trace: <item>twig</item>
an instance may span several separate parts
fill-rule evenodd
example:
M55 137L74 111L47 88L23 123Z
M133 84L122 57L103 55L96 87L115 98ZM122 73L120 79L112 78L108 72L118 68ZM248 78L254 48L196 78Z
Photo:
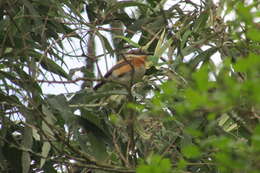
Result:
M127 167L130 167L129 163L127 158L125 158L120 150L120 149L116 141L117 141L115 137L116 129L113 131L113 143L115 147L115 149L121 159Z

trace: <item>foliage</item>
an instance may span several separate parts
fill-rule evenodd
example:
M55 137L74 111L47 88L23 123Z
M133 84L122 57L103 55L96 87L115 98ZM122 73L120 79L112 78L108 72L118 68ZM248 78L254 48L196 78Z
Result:
M210 0L197 2L181 0L174 2L155 0L139 1L93 0L80 0L76 1L64 0L39 1L33 0L14 1L2 0L0 4L0 136L0 172L96 172L136 172L140 173L153 172L159 173L178 172L228 172L248 172L257 173L260 169L260 104L260 50L260 26L258 22L260 15L258 1L220 0L218 4ZM104 88L97 91L87 88L74 92L53 95L47 94L43 83L66 86L71 83L100 81L92 70L84 68L74 69L70 68L67 59L77 60L86 59L95 62L100 59L107 63L110 57L120 58L120 54L131 47L146 47L149 52L154 52L143 80L130 88ZM91 44L85 41L90 35L99 39L103 51L91 56L87 55L86 48ZM75 79L74 73L78 70L85 73L84 77ZM124 27L115 28L115 20ZM122 31L123 35L115 35L117 30ZM106 33L113 34L111 42ZM97 65L96 72L105 67ZM216 57L221 58L220 62L216 63ZM234 15L233 19L227 19L230 15Z

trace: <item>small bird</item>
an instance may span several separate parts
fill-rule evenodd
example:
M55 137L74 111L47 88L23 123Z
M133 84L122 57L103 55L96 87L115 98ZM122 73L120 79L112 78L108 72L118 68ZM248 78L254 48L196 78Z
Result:
M144 75L146 71L145 64L147 60L149 55L153 55L151 54L146 53L140 49L136 49L138 50L132 50L124 54L123 55L123 59L121 60L108 71L104 76L105 79L117 82L128 86L132 85L135 81L140 80ZM106 81L102 81L95 85L93 89L96 90L106 83Z

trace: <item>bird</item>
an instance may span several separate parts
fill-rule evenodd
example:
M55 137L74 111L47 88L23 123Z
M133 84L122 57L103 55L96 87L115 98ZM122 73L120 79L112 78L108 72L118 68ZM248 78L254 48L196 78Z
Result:
M119 61L103 76L104 80L95 85L93 88L95 90L99 89L102 86L107 82L107 80L116 81L114 82L119 83L126 86L130 86L143 77L146 71L145 65L148 59L149 55L153 55L151 53L147 53L140 49L135 49L123 54L123 58Z

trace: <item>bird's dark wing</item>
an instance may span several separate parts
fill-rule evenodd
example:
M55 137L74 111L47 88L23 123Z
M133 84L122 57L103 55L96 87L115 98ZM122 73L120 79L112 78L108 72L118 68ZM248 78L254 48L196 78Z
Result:
M111 75L113 71L121 67L130 63L131 62L126 59L124 59L120 61L107 72L104 76L105 80L106 79ZM102 81L100 82L93 87L94 90L96 90L101 87L101 86L105 84L105 81Z
M129 66L130 62L130 61L124 59L120 61L107 72L104 76L104 78L108 78L112 73L114 71L117 69L118 69L123 66L128 64Z

